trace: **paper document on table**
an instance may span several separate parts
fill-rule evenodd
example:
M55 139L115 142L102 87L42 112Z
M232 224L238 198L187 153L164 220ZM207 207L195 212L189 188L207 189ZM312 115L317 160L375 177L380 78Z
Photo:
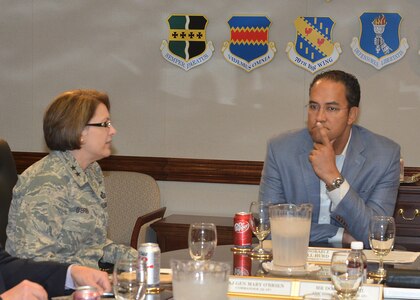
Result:
M384 257L384 263L400 263L398 264L407 263L413 263L417 258L420 253L418 252L403 251L399 251L395 250L396 251L391 251L388 255ZM378 255L377 257L372 250L363 250L366 256L368 261L372 261L377 262L379 261Z

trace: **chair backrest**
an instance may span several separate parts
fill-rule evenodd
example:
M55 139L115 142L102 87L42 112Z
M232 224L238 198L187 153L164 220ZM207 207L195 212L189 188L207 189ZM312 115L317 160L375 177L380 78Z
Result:
M7 142L1 139L0 140L0 244L4 246L7 237L6 234L6 228L8 221L8 217L9 209L12 198L13 193L13 188L17 181L17 174L15 162L9 146Z
M153 177L142 173L123 171L104 171L105 182L105 186L107 197L109 218L108 237L115 242L121 244L130 245L131 237L134 226L138 217L160 208L160 192L157 183ZM141 227L138 244L146 242L146 237L147 225Z

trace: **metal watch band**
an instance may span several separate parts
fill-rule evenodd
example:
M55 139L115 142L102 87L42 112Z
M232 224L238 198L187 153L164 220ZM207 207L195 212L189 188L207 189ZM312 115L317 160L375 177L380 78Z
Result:
M328 191L330 192L340 187L344 181L344 179L340 174L340 176L336 178L332 181L331 186L326 185L327 192Z

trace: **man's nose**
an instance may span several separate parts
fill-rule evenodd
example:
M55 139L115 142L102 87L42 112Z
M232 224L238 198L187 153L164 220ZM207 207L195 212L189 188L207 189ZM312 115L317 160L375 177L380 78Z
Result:
M326 119L326 113L324 108L322 107L320 107L318 111L316 113L316 120L319 121L325 121Z

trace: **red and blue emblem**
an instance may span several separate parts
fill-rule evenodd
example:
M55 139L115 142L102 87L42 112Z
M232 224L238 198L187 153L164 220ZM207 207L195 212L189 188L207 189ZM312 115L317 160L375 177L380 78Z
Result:
M313 73L330 66L337 61L341 52L340 44L332 42L332 31L335 23L330 17L298 17L294 22L296 30L296 39L295 43L289 42L287 46L286 51L291 62L304 69L312 73Z
M167 21L170 28L169 32L168 43L165 39L160 46L161 52L164 58L171 63L187 71L194 67L202 64L210 59L214 50L214 48L211 41L206 42L206 34L207 18L202 15L171 15Z
M392 13L372 12L370 13L365 13L360 16L361 30L360 42L357 36L353 38L351 45L353 52L358 59L373 66L374 67L379 70L387 65L395 62L403 58L406 52L409 47L406 38L400 40L399 35L399 30L402 19L398 13Z
M269 28L272 22L265 16L233 16L228 22L230 29L230 41L225 42L222 49L222 53L227 61L249 72L256 68L264 65L270 62L274 57L276 50L275 46L273 42L269 42L268 38Z

